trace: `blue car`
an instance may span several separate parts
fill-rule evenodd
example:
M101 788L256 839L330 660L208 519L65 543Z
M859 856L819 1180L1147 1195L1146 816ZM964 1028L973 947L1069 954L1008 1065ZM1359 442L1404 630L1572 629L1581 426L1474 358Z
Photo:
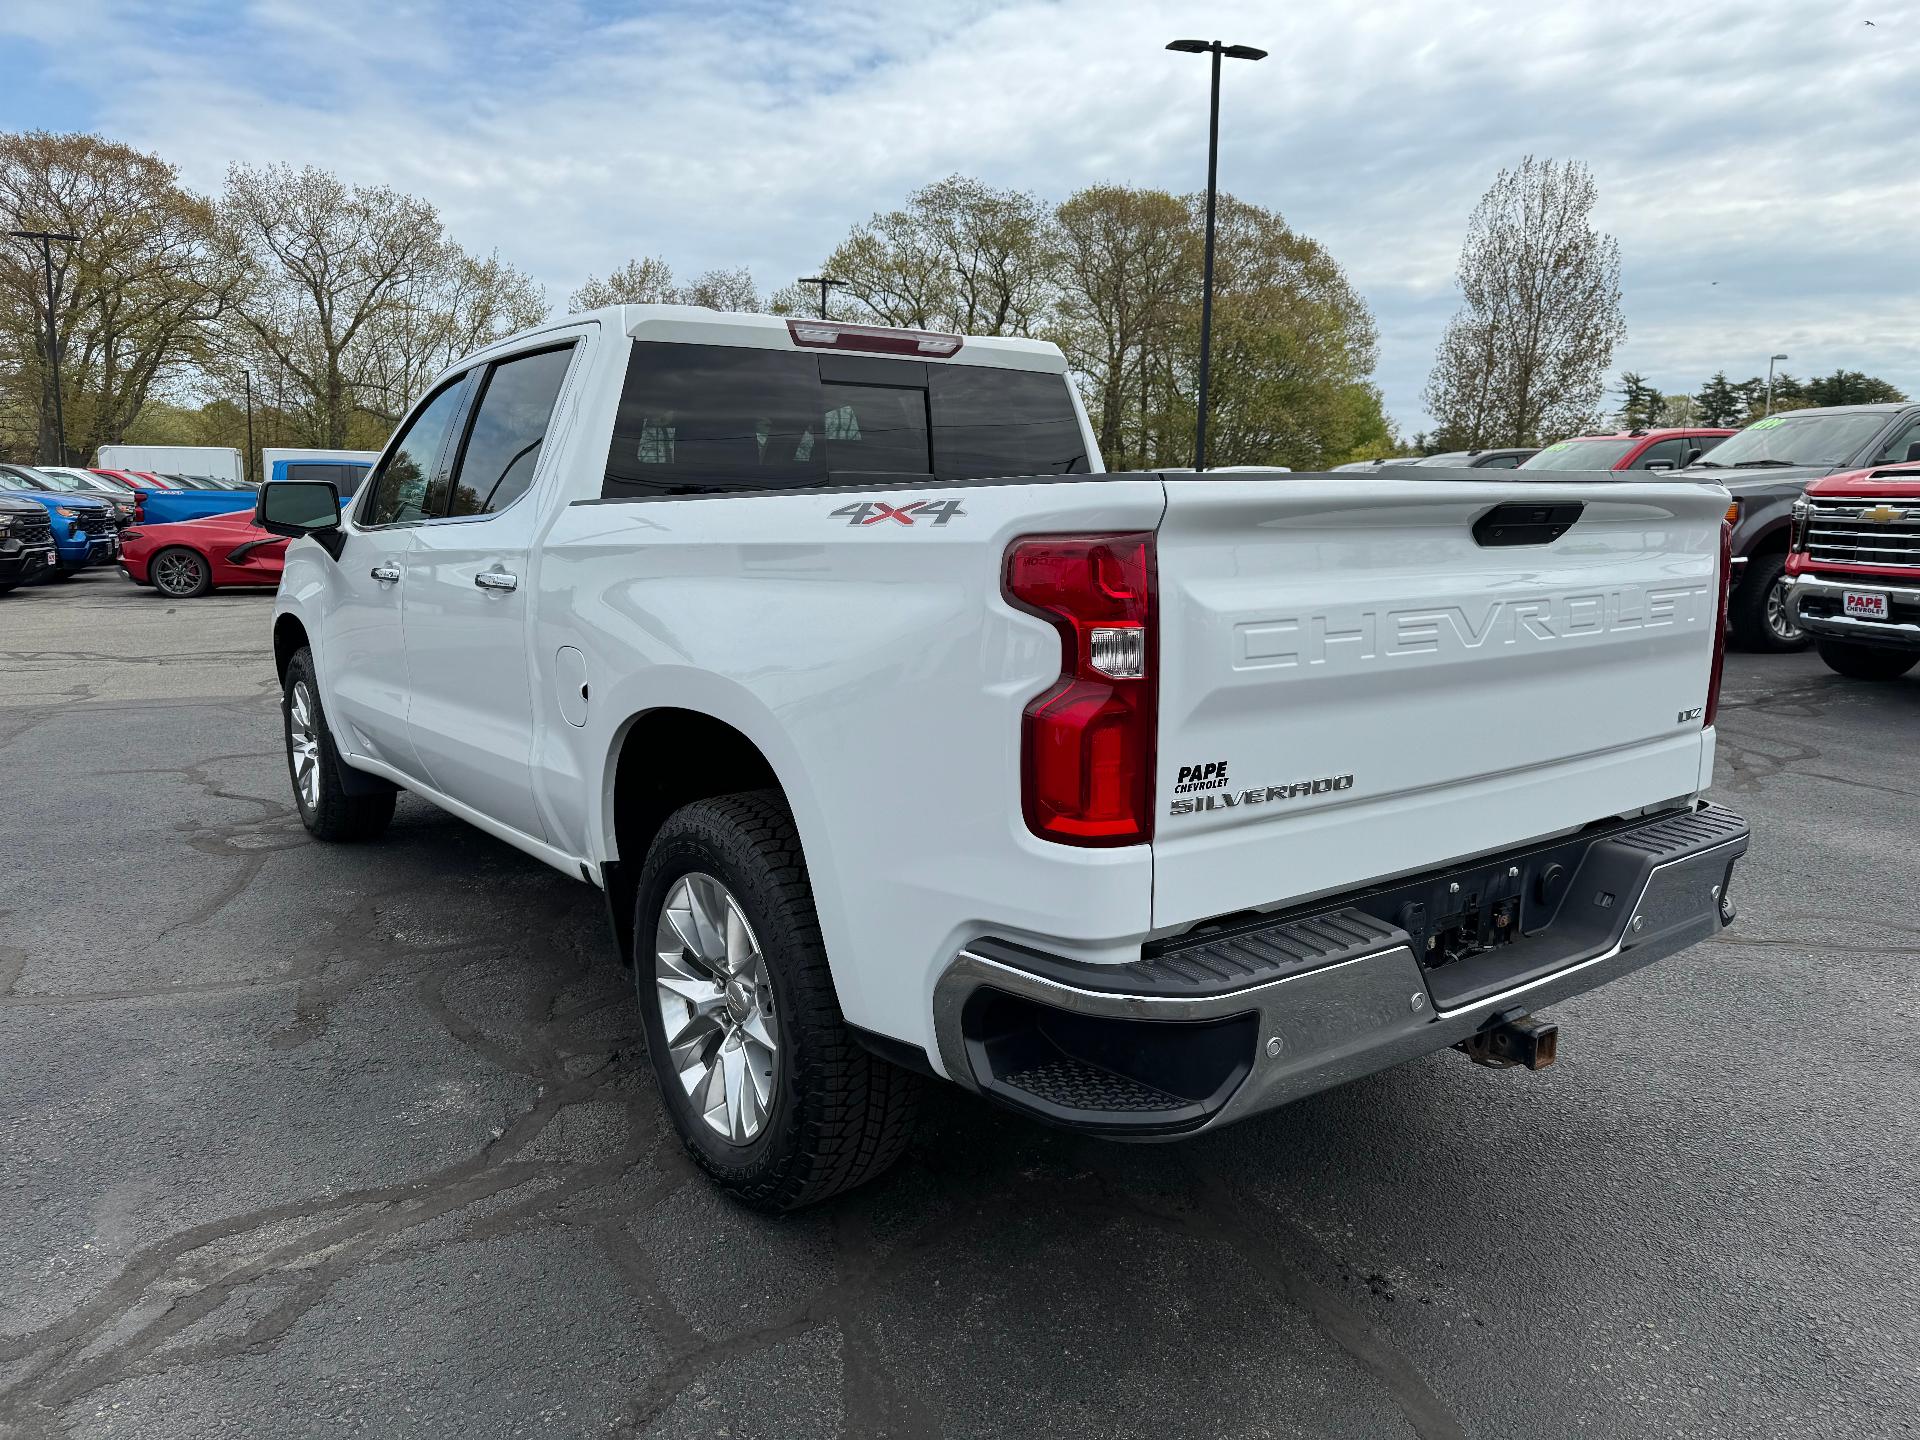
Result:
M44 481L29 467L0 465L0 493L44 506L51 518L56 564L43 578L62 579L93 564L110 564L118 561L120 548L119 533L110 505L75 493L69 493Z

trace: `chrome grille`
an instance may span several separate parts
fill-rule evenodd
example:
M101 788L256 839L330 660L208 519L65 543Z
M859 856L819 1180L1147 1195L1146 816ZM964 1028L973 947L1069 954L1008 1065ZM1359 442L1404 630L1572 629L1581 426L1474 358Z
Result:
M1865 498L1808 497L1813 509L1808 517L1807 546L1813 562L1868 565L1920 570L1920 495ZM1862 515L1889 510L1905 512L1897 520L1863 520Z

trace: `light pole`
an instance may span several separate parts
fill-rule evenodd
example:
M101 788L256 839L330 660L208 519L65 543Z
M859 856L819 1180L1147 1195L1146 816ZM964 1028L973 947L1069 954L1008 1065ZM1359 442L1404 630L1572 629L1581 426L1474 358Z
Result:
M1221 60L1225 57L1257 61L1266 57L1266 51L1243 45L1225 45L1221 42L1184 39L1171 42L1165 48L1177 52L1211 55L1211 90L1200 348L1198 411L1194 467L1197 472L1206 469L1206 439L1210 370L1210 338L1214 259Z
M51 373L57 452L52 464L65 465L67 457L65 448L63 402L59 368L58 337L56 321L56 295L51 248L52 241L77 243L79 236L60 232L16 230L7 232L13 237L37 242L41 251L46 282L48 311L47 324L47 350Z
M814 277L802 277L798 283L806 285L818 285L820 289L820 299L819 318L823 320L827 319L827 304L829 287L841 286L844 282L834 277L816 276Z
M1774 354L1769 357L1769 364L1766 387L1764 415L1770 416L1773 393L1775 362L1788 360L1790 356L1783 354Z
M250 484L253 479L254 438L253 419L253 407L250 370L242 369L245 383L246 405L247 449L245 464L245 477Z

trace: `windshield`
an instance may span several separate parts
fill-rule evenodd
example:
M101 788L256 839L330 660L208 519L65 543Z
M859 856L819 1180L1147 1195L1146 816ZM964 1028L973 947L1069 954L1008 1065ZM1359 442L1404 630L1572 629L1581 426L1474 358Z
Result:
M1770 417L1757 421L1715 448L1700 465L1710 468L1777 465L1831 466L1845 464L1886 424L1886 415L1878 412L1809 412Z
M70 493L86 491L89 487L85 486L75 477L57 471L36 468L32 473L49 488Z
M1562 441L1548 446L1518 467L1525 470L1579 471L1609 471L1640 442L1638 437L1582 439Z
M1405 463L1423 466L1457 468L1468 468L1470 459L1475 452L1444 452Z

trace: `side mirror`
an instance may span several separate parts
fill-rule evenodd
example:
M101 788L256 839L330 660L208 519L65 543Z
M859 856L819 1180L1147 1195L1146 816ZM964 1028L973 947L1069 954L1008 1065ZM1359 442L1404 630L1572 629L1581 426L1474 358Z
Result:
M312 537L337 561L344 538L341 522L341 505L335 484L323 481L269 481L261 486L257 494L254 516L256 523L268 533L289 538Z
M1920 441L1915 441L1908 445L1905 458L1908 463L1920 463Z
M1688 449L1683 458L1679 468L1689 468L1699 461L1705 452L1703 447L1696 447Z

